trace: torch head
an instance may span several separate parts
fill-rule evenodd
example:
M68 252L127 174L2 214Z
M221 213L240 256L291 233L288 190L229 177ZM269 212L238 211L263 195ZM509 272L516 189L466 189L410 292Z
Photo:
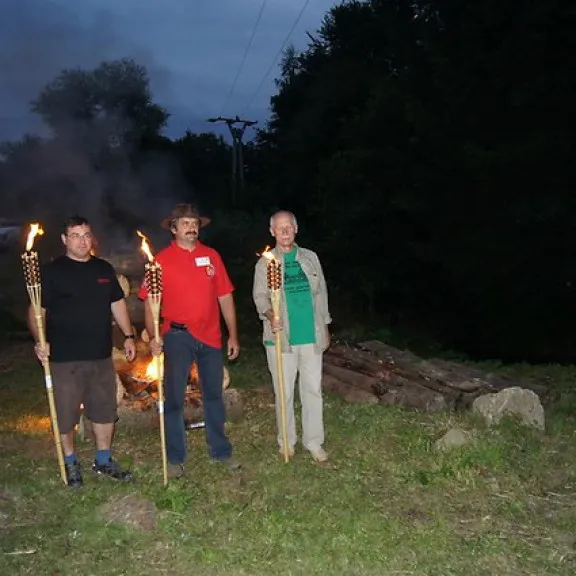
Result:
M145 272L145 284L148 291L149 295L153 296L157 296L161 295L162 291L162 268L157 262L153 262L146 265Z
M145 267L145 273L144 277L145 285L150 296L159 296L162 292L162 268L154 259L150 245L146 236L137 229L137 234L141 239L141 244L140 249L147 258L148 262Z
M281 269L282 265L279 261L273 258L268 261L267 266L267 282L269 290L280 290L282 283L282 271Z
M281 263L275 257L269 246L266 247L263 253L258 255L264 257L267 261L267 285L269 290L280 290L282 283Z
M39 261L37 252L31 252L29 251L22 254L22 262L25 281L27 286L39 286L41 281Z

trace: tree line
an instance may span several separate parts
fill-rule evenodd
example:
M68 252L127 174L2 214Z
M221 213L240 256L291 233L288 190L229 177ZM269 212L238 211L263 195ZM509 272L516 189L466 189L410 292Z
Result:
M108 217L132 227L159 198L197 199L206 210L221 213L212 235L234 259L248 263L265 232L265 216L277 206L294 210L301 222L302 241L317 250L323 260L340 324L350 325L357 317L364 326L382 327L462 350L476 357L497 357L507 360L573 361L576 350L572 327L576 279L573 252L576 212L573 162L575 126L570 113L576 85L572 58L576 47L574 10L563 0L538 2L479 0L368 0L345 2L331 9L302 52L290 47L284 54L268 123L246 150L246 190L234 206L230 194L230 148L224 140L211 134L188 134L174 141L161 136L169 113L153 102L145 70L130 60L105 63L93 71L66 70L44 89L32 105L51 129L51 139L30 138L4 146L0 177L1 192L29 208L46 195L46 180L54 177L70 199L86 174L100 183ZM43 187L28 169L30 158L60 159L72 150L74 161L42 172Z

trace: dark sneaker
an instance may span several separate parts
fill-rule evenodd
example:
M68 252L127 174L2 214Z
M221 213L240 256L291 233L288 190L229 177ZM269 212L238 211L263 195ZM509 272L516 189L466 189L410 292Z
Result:
M129 471L122 469L116 460L111 459L105 464L99 464L95 461L92 467L92 471L97 474L102 476L106 476L122 482L129 482L133 480L133 476Z
M72 488L80 488L83 484L83 478L81 472L80 464L76 462L77 463L71 464L65 464L66 476L67 481L67 485Z
M184 466L182 463L175 463L177 464L168 463L167 470L169 479L179 479L183 477L185 473Z
M236 472L241 470L242 466L240 462L231 456L230 456L214 460L224 465L232 472Z

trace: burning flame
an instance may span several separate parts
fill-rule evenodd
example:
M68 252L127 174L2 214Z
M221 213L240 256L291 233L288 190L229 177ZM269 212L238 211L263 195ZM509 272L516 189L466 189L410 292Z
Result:
M39 223L34 223L30 225L30 230L28 234L26 246L26 251L28 252L32 249L36 235L43 235L44 232Z
M145 375L146 379L151 381L155 381L159 379L158 369L158 364L155 357L153 357L148 364L146 370ZM163 370L164 359L164 355L162 353L160 356L160 361L161 369Z
M268 245L267 245L262 254L257 253L255 254L259 257L263 256L268 259L270 260L274 259L274 256L270 250L270 246Z
M148 241L148 238L138 230L137 229L137 234L142 240L140 249L146 256L150 262L154 262L154 258Z

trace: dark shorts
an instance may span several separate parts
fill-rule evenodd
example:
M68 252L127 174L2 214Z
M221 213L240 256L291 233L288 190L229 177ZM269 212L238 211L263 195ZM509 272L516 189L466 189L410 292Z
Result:
M117 419L116 375L112 359L108 358L100 360L63 362L51 362L51 368L58 421L61 434L70 433L79 422L81 405L83 405L86 417L92 422L102 424L114 423Z

